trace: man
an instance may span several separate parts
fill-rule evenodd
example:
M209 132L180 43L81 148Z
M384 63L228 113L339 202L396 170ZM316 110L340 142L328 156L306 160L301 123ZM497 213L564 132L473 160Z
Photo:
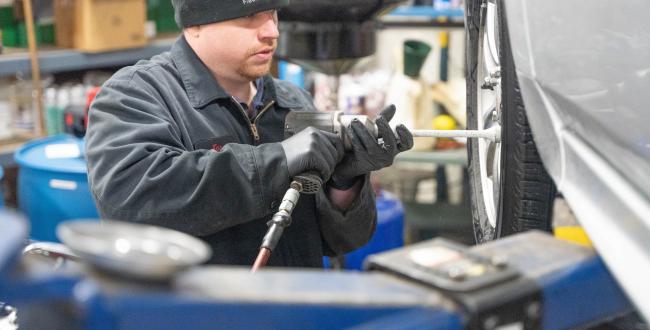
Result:
M384 143L380 145L359 122L353 124L354 151L345 153L340 138L333 134L309 128L283 141L284 118L290 110L316 111L307 92L287 83L275 80L268 74L279 34L276 10L288 4L288 0L173 0L177 21L184 31L170 51L121 70L105 83L90 110L86 152L89 169L89 181L102 217L165 226L200 237L211 245L213 251L212 264L252 265L267 227L266 223L277 209L292 177L307 171L316 171L327 183L318 194L301 198L293 214L293 223L285 232L269 261L269 266L322 267L322 255L341 255L361 246L369 240L376 224L375 199L367 177L369 172L390 165L397 153L412 146L412 136L405 127L398 128L398 140L387 125L395 109L390 107L378 123Z

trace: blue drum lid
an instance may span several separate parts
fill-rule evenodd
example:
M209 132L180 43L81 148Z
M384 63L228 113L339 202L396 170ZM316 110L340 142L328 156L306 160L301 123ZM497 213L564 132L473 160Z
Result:
M67 135L58 135L46 138L31 141L20 148L15 152L14 157L16 161L20 166L39 170L57 172L85 174L87 170L86 161L84 157L84 140Z

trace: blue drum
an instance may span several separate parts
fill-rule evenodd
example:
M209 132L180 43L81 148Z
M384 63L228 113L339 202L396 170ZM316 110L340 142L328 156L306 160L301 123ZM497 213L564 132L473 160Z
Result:
M56 237L56 226L64 220L84 218L99 218L97 210L90 192L87 180L87 169L86 162L83 156L84 144L83 140L65 135L60 135L33 141L25 145L15 152L14 157L19 166L18 183L18 201L19 209L29 218L31 225L31 239L46 241L58 241Z

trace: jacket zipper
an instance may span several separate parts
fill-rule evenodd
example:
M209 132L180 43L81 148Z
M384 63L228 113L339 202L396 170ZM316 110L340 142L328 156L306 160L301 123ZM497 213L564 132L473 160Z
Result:
M269 102L258 114L254 119L252 123L246 113L246 112L236 99L232 97L233 102L234 102L246 120L249 126L249 128L254 138L256 144L261 140L257 126L257 122L260 118L276 101Z
M267 110L271 108L271 106L276 102L272 100L265 106L260 111L254 119L252 124L251 127L254 132L255 132L254 135L259 132L258 131L257 125L258 121L261 117ZM257 134L256 142L257 141L259 140L259 134Z

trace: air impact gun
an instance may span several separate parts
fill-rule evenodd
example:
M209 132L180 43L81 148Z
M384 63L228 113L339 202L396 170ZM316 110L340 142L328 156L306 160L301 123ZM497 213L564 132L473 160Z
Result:
M319 191L322 185L322 180L314 173L305 173L294 178L281 203L280 209L268 223L269 229L264 238L257 258L252 268L252 273L265 266L272 252L280 238L285 228L291 224L291 214L299 199L300 193L313 194ZM357 119L364 125L373 136L377 137L378 130L375 122L365 115L346 115L342 111L326 112L307 112L293 111L286 115L284 131L284 139L288 138L311 126L321 130L337 134L342 139L345 150L352 150L352 145L347 132L353 120ZM409 130L414 137L454 137L481 138L489 140L495 143L500 143L501 131L499 124L484 130Z

